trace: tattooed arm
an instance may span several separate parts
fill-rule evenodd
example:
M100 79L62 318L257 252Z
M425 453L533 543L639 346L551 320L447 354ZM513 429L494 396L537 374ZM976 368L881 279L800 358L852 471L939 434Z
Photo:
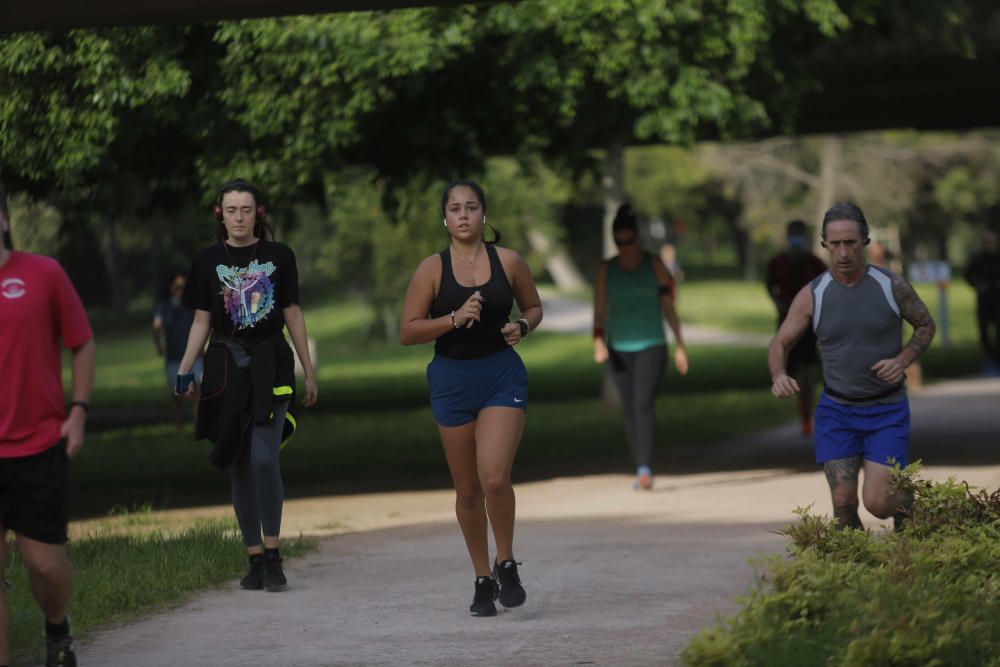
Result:
M928 309L910 284L899 275L893 274L892 279L893 294L900 308L901 316L914 327L913 334L909 342L895 358L881 360L872 367L879 379L894 384L902 382L905 369L930 345L936 331L936 325Z

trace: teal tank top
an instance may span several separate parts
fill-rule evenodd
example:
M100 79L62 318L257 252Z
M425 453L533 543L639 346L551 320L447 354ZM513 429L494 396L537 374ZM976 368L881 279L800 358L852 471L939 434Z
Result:
M614 257L608 261L607 288L608 327L607 338L609 347L622 352L637 352L652 347L666 344L660 303L659 286L648 253L635 271L623 271Z

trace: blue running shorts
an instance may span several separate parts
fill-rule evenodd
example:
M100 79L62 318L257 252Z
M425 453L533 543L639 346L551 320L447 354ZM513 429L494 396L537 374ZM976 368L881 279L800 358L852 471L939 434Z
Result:
M430 389L431 406L436 422L445 427L459 426L475 420L482 409L497 406L527 409L527 371L520 357L513 349L508 348L479 359L463 360L436 355L427 368L427 378Z
M908 399L892 403L861 406L847 405L835 402L823 391L814 416L816 461L821 465L827 461L862 454L865 460L884 465L891 465L889 458L902 467L908 465L908 456L910 429L910 415Z

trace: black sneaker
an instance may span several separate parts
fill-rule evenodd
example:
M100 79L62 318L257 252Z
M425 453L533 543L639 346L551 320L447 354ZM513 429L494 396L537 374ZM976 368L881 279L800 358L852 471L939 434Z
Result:
M264 559L265 573L263 579L263 587L270 592L276 592L285 590L287 585L287 580L282 568L282 561L276 548L273 552L269 550L265 552Z
M499 582L499 601L506 608L521 606L526 600L526 593L521 583L517 568L520 563L513 560L506 560L500 563L495 562L493 569L494 578Z
M61 637L46 638L46 646L47 650L46 667L76 667L77 663L75 653L72 637L68 634Z
M262 589L264 585L265 565L263 554L254 554L249 557L249 569L246 575L240 581L240 588L247 590L258 590Z
M475 594L473 602L470 608L471 615L481 617L487 617L496 616L497 610L494 602L497 598L498 592L498 586L494 579L490 577L477 577L475 583Z

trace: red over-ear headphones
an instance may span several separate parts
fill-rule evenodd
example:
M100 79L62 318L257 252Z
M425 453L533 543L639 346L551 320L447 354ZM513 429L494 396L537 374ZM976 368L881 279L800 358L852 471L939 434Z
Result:
M224 196L227 192L238 191L250 192L257 204L256 211L256 220L264 222L266 215L265 207L261 202L261 197L257 188L248 182L242 179L236 179L225 184L219 189L213 209L214 215L216 220L221 223L224 219L221 203Z

